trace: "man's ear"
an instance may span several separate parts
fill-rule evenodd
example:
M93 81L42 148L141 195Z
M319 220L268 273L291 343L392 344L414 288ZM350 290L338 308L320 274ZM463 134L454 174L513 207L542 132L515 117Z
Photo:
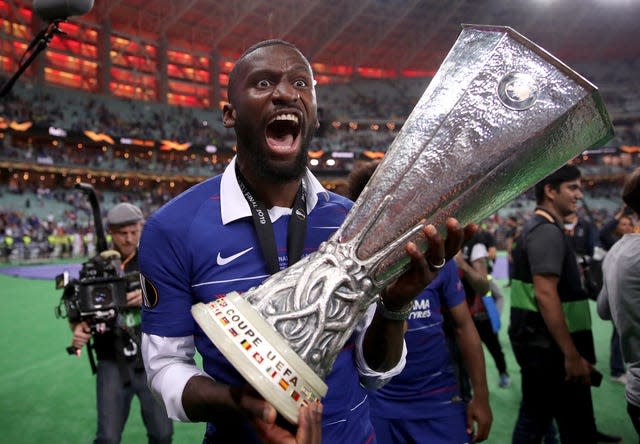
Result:
M553 201L555 197L556 191L554 187L550 184L545 184L544 188L544 192L545 196L549 201Z
M237 114L232 104L226 102L223 106L222 115L222 119L224 127L229 128L233 128L235 125L236 116Z

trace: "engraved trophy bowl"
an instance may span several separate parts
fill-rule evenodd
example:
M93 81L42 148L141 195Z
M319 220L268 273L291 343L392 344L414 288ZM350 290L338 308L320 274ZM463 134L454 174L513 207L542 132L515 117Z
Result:
M601 145L613 136L612 125L597 88L553 56L509 27L473 25L463 25L460 35L340 228L315 252L241 295L234 292L207 304L194 304L192 314L208 337L249 383L291 423L297 423L298 407L322 398L328 389L323 379L330 371L336 357L382 289L405 270L409 262L403 247L410 239L426 250L421 221L434 225L444 234L446 218L455 216L462 225L480 221L586 149Z

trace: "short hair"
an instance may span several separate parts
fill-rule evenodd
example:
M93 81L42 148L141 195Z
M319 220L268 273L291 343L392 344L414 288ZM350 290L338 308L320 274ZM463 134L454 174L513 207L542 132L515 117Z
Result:
M633 210L636 214L640 215L640 167L638 167L627 176L624 183L622 193L622 199L627 206Z
M540 181L535 186L535 194L537 205L544 203L545 192L544 191L546 185L550 185L554 190L558 190L561 184L581 178L581 173L578 167L570 164L566 164Z
M355 202L363 190L369 181L381 161L375 160L357 165L350 173L347 180L348 192L347 197Z
M295 50L309 63L308 59L304 55L295 45L287 41L279 39L269 39L257 43L251 46L244 51L236 61L232 69L229 74L227 89L229 101L231 97L233 89L233 85L238 72L238 68L245 59L252 53L259 49L266 47L278 45L286 46Z

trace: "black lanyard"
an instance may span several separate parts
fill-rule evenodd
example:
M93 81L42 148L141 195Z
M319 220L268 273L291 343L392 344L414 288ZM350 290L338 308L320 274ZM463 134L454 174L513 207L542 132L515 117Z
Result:
M264 203L255 198L255 194L239 170L237 163L235 170L239 186L251 210L254 226L256 230L260 246L267 264L268 269L271 274L277 273L280 269L274 233L268 211ZM306 196L302 182L297 192L288 226L287 243L288 265L290 266L301 258L303 249L306 230Z

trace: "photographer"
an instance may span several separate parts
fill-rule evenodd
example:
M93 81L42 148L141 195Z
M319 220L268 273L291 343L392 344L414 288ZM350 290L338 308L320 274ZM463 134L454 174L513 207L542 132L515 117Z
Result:
M79 350L93 338L92 344L98 359L96 384L98 421L97 433L94 443L119 443L124 426L128 416L133 395L137 395L140 401L142 418L147 429L148 443L171 443L173 427L162 405L155 400L148 388L143 364L140 352L140 321L141 289L134 290L128 289L126 296L126 308L118 310L118 315L112 324L99 324L92 329L89 323L85 321L70 324L73 332L72 346ZM143 215L139 208L129 203L120 203L111 209L107 215L108 231L112 238L113 247L120 255L122 268L125 273L138 272L138 246L143 223Z

